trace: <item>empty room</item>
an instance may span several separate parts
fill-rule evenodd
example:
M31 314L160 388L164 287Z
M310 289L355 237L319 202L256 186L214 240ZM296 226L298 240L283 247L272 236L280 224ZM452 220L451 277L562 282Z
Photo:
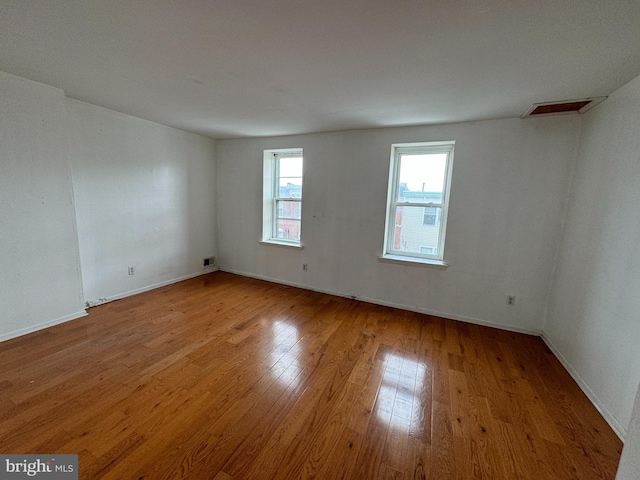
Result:
M638 480L640 471L640 3L634 0L477 1L162 1L0 0L0 478L161 479L578 479Z

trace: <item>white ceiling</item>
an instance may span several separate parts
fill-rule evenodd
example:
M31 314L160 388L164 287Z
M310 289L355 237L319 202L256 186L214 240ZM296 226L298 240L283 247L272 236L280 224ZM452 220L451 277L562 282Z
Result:
M640 73L640 0L143 0L0 0L0 70L64 89L68 96L135 116L216 138L275 135L388 126L437 123L520 116L531 103L607 95Z

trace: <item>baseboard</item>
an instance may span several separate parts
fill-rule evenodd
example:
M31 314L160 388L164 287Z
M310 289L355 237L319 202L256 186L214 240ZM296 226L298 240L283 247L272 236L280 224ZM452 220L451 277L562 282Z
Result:
M0 335L0 342L8 340L53 326L86 316L87 314L85 310L82 310L69 315L20 329L4 334Z
M459 315L407 305L366 297L349 295L339 292L311 287L307 285L284 281L279 279L226 268L222 268L219 270L226 272L279 284L295 287L303 289L356 300L377 305L385 306L439 317L509 331L537 336L542 336L542 330L525 328L517 326L507 325L484 320L478 318Z
M627 433L626 429L621 425L616 418L605 406L569 362L560 351L547 336L543 333L541 337L545 343L578 385L614 431L624 443Z
M87 308L93 307L117 300L152 290L169 285L193 278L203 275L209 274L219 270L219 267L211 267L199 272L175 278L165 281L140 288L120 293L112 296L99 298L99 299L85 301Z

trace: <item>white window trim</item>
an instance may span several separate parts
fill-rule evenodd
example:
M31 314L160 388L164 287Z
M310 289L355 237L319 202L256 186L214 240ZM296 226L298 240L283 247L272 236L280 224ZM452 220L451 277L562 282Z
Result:
M287 242L279 240L260 240L259 243L263 245L273 246L280 247L296 249L302 250L304 247L302 244Z
M391 149L385 231L383 254L378 260L404 264L411 263L428 266L445 267L449 266L444 260L444 251L448 211L455 141L448 141L444 142L424 142L392 144ZM445 175L445 187L443 193L442 203L432 204L401 202L397 202L397 194L399 167L397 159L399 154L412 152L441 153L448 153ZM395 221L396 205L409 206L436 206L441 208L438 244L438 254L423 254L412 252L401 252L392 250Z
M396 264L410 266L421 266L435 268L445 269L450 265L443 261L435 260L431 259L414 257L394 255L384 255L377 258L379 262Z
M303 156L303 148L287 148L285 149L278 149L264 150L263 155L263 206L262 235L259 243L267 245L271 245L301 249L303 248L302 241L282 239L277 237L274 231L277 214L276 208L277 200L283 200L278 195L279 191L278 184L278 174L275 169L277 158L285 156ZM302 198L293 200L302 202ZM304 159L303 161L303 170L304 168Z

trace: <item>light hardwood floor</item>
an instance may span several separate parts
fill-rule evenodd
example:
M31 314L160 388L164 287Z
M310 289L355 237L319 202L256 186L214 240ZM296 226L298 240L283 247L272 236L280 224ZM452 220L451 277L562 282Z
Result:
M614 479L622 444L540 338L388 308L218 272L90 309L89 316L0 344L0 453L78 453L81 479L295 479L304 478L387 479Z

